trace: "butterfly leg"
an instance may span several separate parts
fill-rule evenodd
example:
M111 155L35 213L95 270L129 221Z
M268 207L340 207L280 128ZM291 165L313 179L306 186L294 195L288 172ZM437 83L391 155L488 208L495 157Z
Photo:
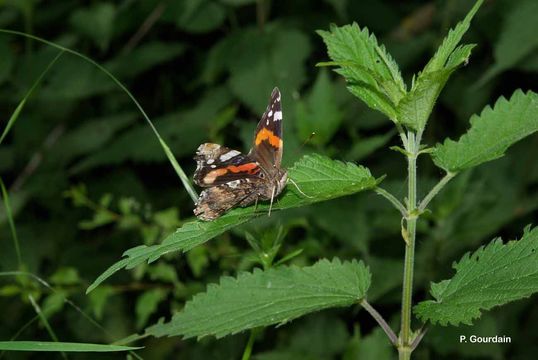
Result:
M314 198L311 196L309 196L304 193L298 186L294 180L290 178L286 179L291 182L300 193L304 196L308 198Z
M254 213L256 213L258 204L258 201L259 197L256 197L254 211Z
M272 206L273 206L273 202L275 195L276 190L276 186L273 187L271 198L270 201L270 207L268 212L268 216L272 215L271 214Z

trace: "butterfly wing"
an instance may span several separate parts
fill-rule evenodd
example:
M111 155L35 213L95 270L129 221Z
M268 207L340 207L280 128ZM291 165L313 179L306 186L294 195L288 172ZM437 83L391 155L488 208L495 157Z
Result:
M243 154L238 151L216 144L210 143L206 143L199 146L194 158L197 162L197 168L194 175L194 182L201 187L211 187L243 179L253 178L258 178L263 174L259 165L252 156Z
M260 121L257 126L254 139L253 147L249 154L253 158L260 164L264 171L271 175L280 168L283 150L282 131L282 119L281 96L280 92L278 88L274 88L271 95L269 103Z
M239 152L217 144L207 143L200 145L195 156L197 167L194 177L195 184L206 188L200 195L193 213L201 219L208 221L216 219L230 209L236 206L247 206L260 199L265 200L272 199L281 192L286 178L286 172L280 168L283 150L281 96L279 91L276 87L272 93L268 106L256 128L253 147L247 156Z
M209 221L216 219L235 206L247 206L255 202L258 198L258 187L263 185L263 180L259 178L257 179L253 178L251 179L243 178L207 188L201 193L194 210L195 215L202 220Z

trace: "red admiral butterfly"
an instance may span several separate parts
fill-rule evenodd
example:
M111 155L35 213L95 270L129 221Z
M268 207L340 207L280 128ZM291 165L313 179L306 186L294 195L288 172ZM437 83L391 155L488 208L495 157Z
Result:
M200 195L193 213L204 221L214 220L235 206L245 207L259 200L271 200L271 206L273 199L279 195L286 185L287 177L287 171L281 168L281 164L283 149L281 95L276 87L272 92L269 104L256 128L252 150L246 155L221 145L210 143L205 143L199 146L194 158L197 162L197 168L194 175L194 181L197 185L207 188Z

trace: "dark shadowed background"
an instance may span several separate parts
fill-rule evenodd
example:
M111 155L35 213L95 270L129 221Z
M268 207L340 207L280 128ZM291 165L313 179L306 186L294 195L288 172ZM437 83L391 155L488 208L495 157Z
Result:
M192 217L193 204L150 129L129 97L102 72L81 58L64 53L38 85L0 149L0 175L8 189L25 270L44 278L57 290L56 294L27 279L25 288L13 277L0 277L0 340L8 340L36 316L26 294L31 290L61 341L109 343L137 332L181 309L185 301L222 276L253 268L253 253L245 238L246 231L258 237L273 237L280 228L286 233L281 255L303 249L290 263L307 266L320 258L364 259L374 274L369 300L398 328L403 250L399 215L385 200L371 192L330 201L302 209L279 212L229 232L183 255L171 254L154 263L119 273L87 296L85 288L130 247L158 242ZM193 176L195 150L201 142L217 142L247 152L257 120L265 108L272 88L278 86L283 94L285 165L290 166L304 153L315 152L367 166L376 177L387 175L383 185L401 198L406 193L404 157L388 148L399 143L390 120L368 108L347 91L343 79L315 63L328 60L325 47L315 30L354 22L371 30L398 62L406 80L423 67L449 29L465 16L472 2L461 0L431 1L278 0L74 1L0 0L0 28L27 32L81 52L101 64L124 83L142 105L188 175ZM505 157L462 174L444 189L418 227L415 300L428 298L428 283L450 277L452 262L498 235L510 240L521 236L521 228L538 220L538 136L534 135L513 146ZM468 118L501 96L509 97L517 88L538 91L538 1L489 0L482 6L464 40L477 45L468 64L451 76L425 132L425 142L432 145L446 137L456 138L469 127ZM391 359L397 356L369 316L358 307L354 311L333 310L307 316L279 328L266 328L254 346L254 360L313 359ZM538 352L538 307L535 296L487 313L473 325L456 328L432 327L415 355L416 359L530 359ZM2 131L14 110L59 50L19 36L0 34L0 123ZM249 334L241 334L218 340L142 339L144 359L239 359ZM15 270L18 265L4 207L0 211L0 271ZM419 190L423 195L442 175L427 156L419 160ZM511 335L513 344L459 345L459 334ZM18 340L51 340L43 326L35 320L19 334ZM107 330L103 332L61 299L64 294ZM68 356L74 359L122 359L125 354ZM4 358L60 358L59 354L35 355L8 353Z

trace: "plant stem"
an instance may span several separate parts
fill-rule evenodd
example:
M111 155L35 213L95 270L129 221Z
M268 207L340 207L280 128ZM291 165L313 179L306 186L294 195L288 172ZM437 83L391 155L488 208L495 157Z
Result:
M408 131L406 149L408 152L408 198L406 224L407 228L405 232L407 235L405 253L402 300L401 318L400 345L399 349L400 359L409 359L412 351L410 347L411 339L411 317L412 297L413 281L416 228L417 216L418 218L416 194L417 194L416 161L420 145L420 134L415 135L412 131Z
M18 267L21 270L23 265L21 255L19 242L15 225L13 217L8 193L2 179L0 177L0 188L5 209L6 216L8 221L12 236L14 244Z
M366 299L363 299L360 303L363 308L375 319L384 331L389 338L392 344L396 346L397 346L398 342L398 338L390 327L386 322L382 316L368 303Z
M423 212L425 210L429 203L440 191L452 178L456 176L457 173L447 172L445 176L438 182L424 198L421 202L418 208L419 212Z
M400 347L399 350L399 360L407 360L411 359L411 355L412 349L409 347Z
M393 195L386 190L382 188L376 186L375 191L376 193L384 197L395 206L395 208L399 210L403 218L404 217L405 218L407 214L407 210L403 204Z
M242 356L242 360L249 360L250 358L254 342L257 334L257 330L255 329L251 329L249 338L247 344L245 348Z
M47 319L45 315L31 294L29 295L28 296L29 300L33 307L36 313L39 317L43 325L47 331L54 342L59 342L59 340ZM61 354L63 358L67 360L67 356L65 352L61 351Z

